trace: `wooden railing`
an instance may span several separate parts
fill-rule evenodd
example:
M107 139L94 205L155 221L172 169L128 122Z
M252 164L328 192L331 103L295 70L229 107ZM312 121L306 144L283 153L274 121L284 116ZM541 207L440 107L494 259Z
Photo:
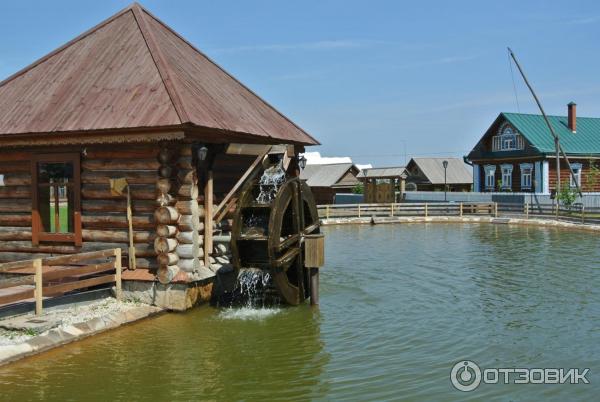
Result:
M568 208L564 206L524 203L526 204L514 203L498 203L498 209L500 214L505 216L508 215L519 215L528 218L538 218L561 219L579 223L600 224L600 208L589 207L579 204L574 205Z
M451 216L478 215L496 215L496 203L451 203L404 203L372 204L345 204L323 205L318 206L319 217L326 219L361 217L410 217Z
M7 295L0 295L0 305L13 303L31 298L35 298L35 312L37 316L43 313L43 297L49 297L59 295L75 290L111 283L115 283L117 300L121 300L122 292L121 277L122 271L121 248L100 251L14 262L0 264L0 274L12 273L22 275L0 280L0 289L7 289L27 285L34 285L33 288L20 289ZM23 273L23 271L30 271L34 274Z

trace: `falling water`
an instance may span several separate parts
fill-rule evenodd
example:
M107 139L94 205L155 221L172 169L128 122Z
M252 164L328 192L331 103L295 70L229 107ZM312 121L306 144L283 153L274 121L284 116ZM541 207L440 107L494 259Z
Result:
M285 171L283 168L283 161L266 169L261 177L259 182L260 188L260 193L256 199L257 202L261 204L268 204L274 199L280 187L285 181Z
M267 271L255 268L244 268L239 271L235 288L233 293L238 297L236 297L246 308L258 308L265 307L266 304L272 304L272 300L268 297L272 286L272 279L271 274Z

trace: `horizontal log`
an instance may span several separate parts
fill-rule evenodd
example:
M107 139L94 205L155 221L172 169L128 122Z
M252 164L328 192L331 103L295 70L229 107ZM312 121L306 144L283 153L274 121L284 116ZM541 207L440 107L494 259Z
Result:
M203 231L204 229L204 223L199 220L196 222L192 222L193 218L192 215L182 215L179 220L178 223L178 229L181 231L191 231L195 230L196 227L198 231Z
M82 237L84 242L90 241L93 242L129 243L129 232L121 230L99 230L87 229L82 231ZM157 235L151 231L133 231L134 243L148 244L152 244ZM1 231L0 233L0 239L1 237Z
M4 178L3 181L5 186L27 186L31 185L31 174L28 172L15 172L13 173L4 174Z
M54 243L43 243L36 246L32 245L31 241L2 241L0 244L0 252L40 253L55 254L78 254L118 248L127 249L128 243L88 242L84 242L81 247ZM136 256L153 256L156 254L150 244L139 244L135 246L136 250Z
M136 256L136 267L138 268L149 269L154 270L158 268L158 264L157 263L156 258L137 258Z
M98 200L91 199L89 200L82 200L81 204L83 213L105 212L122 213L126 213L127 207L126 199ZM133 214L146 213L153 213L156 208L156 204L154 200L132 200L132 210Z
M54 280L64 278L72 277L76 276L81 277L108 271L115 271L115 264L114 259L113 261L102 263L86 265L87 266L78 266L74 267L62 268L47 272L43 274L43 281L45 282L50 280Z
M193 200L197 200L197 199L199 195L199 190L197 185L193 184L182 184L177 190L177 195L181 198L187 198Z
M176 238L179 243L184 244L194 244L194 232L192 231L181 231L177 233ZM198 234L196 240L199 245L202 245L203 241L203 236L202 236Z
M97 171L83 171L81 177L81 182L84 184L97 184L108 185L110 179L121 178L126 178L128 183L131 185L148 184L154 184L158 177L158 173L155 171L128 171L124 172L120 171L113 172Z
M6 215L0 215L0 226L5 226L26 227L31 227L31 214L8 214Z
M31 207L31 199L0 199L0 213L8 213L23 212L30 213L32 208Z
M168 178L160 178L154 182L156 182L156 188L159 194L166 194L170 193L171 189L174 189L176 186L176 184L172 179Z
M156 231L157 235L161 237L173 237L176 235L177 231L177 227L173 225L167 225L161 224L157 226Z
M197 258L203 255L203 249L199 247L195 247L194 245L190 244L179 244L176 248L176 252L180 259L184 259Z
M18 172L31 172L31 165L29 160L25 160L27 161L0 162L0 174L4 174Z
M115 214L111 215L82 215L82 225L83 229L90 229L101 228L105 229L114 228L128 228L128 223L125 214ZM153 217L150 215L138 215L133 215L133 224L134 230L153 229L155 225Z
M34 290L32 289L27 289L17 293L11 293L7 295L1 296L0 297L0 305L4 304L15 303L13 302L29 299L34 297Z
M157 196L156 201L156 205L162 206L166 206L173 205L177 201L175 197L174 197L170 194L161 194Z
M166 166L164 165L159 167L158 172L159 176L164 178L168 178L173 177L175 170L172 166Z
M175 159L178 155L179 151L172 148L164 147L160 149L157 158L158 161L163 165L167 165L174 161Z
M180 269L186 272L194 272L192 271L199 269L202 265L203 267L203 261L199 258L185 258L185 259L180 257L180 259L177 265L178 265Z
M160 267L158 270L157 274L157 278L161 283L166 284L170 283L173 279L179 272L180 270L178 266L176 265L172 265L174 266Z
M176 248L178 244L178 240L171 238L157 237L154 242L154 249L157 254L163 254L173 252Z
M24 264L27 266L31 266L31 262L30 260L38 258L46 258L52 255L48 253L29 253L17 252L19 253L11 252L0 252L0 264L2 264L0 267L0 272L4 271L7 269L11 269L11 264L20 264L22 265L21 261L28 261Z
M0 279L0 289L4 289L18 286L29 285L33 284L35 281L34 275L28 275L26 276L14 277L10 278Z
M175 253L166 253L162 254L158 254L157 257L157 262L159 267L163 267L171 265L175 265L177 264L179 260L179 256Z
M32 237L32 233L30 229L25 229L21 227L0 227L0 241L4 241L31 240Z
M86 154L83 160L106 159L155 159L158 152L158 146L154 144L147 145L143 144L137 144L133 147L129 146L124 147L106 146L102 146L86 147Z
M196 171L193 169L180 169L177 174L177 178L180 184L192 184L196 182L197 182L196 175Z
M190 200L184 201L180 201L182 200L176 202L175 206L182 215L191 215L192 213L192 208L194 203L198 205L198 208L199 216L202 217L204 216L204 206L195 201Z
M83 199L115 199L122 198L125 196L115 195L111 193L109 185L86 184L82 186L81 193ZM134 200L156 200L156 190L154 186L150 185L130 185L131 193L131 198Z
M82 167L84 170L105 171L115 171L138 170L156 171L160 165L158 161L154 159L97 159L91 160L87 159L82 162Z
M154 214L155 221L159 224L170 224L174 223L178 220L180 215L176 208L169 206L164 206L157 209Z
M0 186L0 198L8 198L12 199L19 198L31 198L31 186Z
M186 169L190 170L196 168L193 166L192 157L190 156L183 156L179 157L176 164L179 169Z

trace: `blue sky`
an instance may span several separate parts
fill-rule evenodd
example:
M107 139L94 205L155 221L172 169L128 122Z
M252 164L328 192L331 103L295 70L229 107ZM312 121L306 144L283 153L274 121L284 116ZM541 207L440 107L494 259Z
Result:
M256 92L321 141L323 145L315 149L328 156L352 156L355 162L384 166L403 164L405 146L408 156L462 156L468 152L500 111L538 112L515 69L519 108L516 100L505 46L511 46L519 58L549 114L566 114L566 103L572 100L578 103L578 116L600 116L600 3L593 1L310 1L148 1L142 4ZM0 77L4 78L128 5L127 1L35 1L0 2Z

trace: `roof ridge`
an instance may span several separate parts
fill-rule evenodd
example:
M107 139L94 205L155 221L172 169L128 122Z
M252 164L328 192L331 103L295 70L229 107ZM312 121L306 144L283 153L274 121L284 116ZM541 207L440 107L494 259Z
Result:
M144 16L145 9L135 1L130 7L137 25L146 45L159 75L175 111L179 119L181 124L189 122L189 118L181 100L179 93L176 88L174 81L170 77L168 64L165 60L161 50L160 50Z
M540 117L544 118L542 114L532 113L510 112L501 112L501 114L506 115L514 115L533 116ZM600 119L600 117L580 116L576 116L577 119L581 118L584 119ZM568 118L568 116L566 115L546 115L547 117L564 118Z
M320 142L313 137L277 109L232 75L212 59L186 39L183 37L164 22L138 3L133 3L131 7L137 6L139 10L145 13L189 46L196 52L214 65L225 74L257 98L267 106L273 110L283 118L298 129L308 137L315 141L315 145L320 145Z
M135 5L140 6L136 3L132 3L132 4L123 9L96 25L55 49L27 66L9 76L0 82L0 87L4 86L4 85L22 75L46 61L57 54L65 50L81 40L94 33L123 15L132 10Z

